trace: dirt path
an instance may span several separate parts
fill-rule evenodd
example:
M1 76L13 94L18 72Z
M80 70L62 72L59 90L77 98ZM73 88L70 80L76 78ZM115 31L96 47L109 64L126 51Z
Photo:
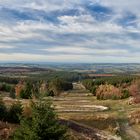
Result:
M55 105L57 111L63 113L72 113L70 112L77 113L92 113L98 111L104 111L108 110L108 107L103 106L99 105L95 105L93 102L92 98L93 98L92 94L85 90L84 86L82 84L78 83L74 83L73 85L74 89L73 90L63 94L64 95L58 96L60 97L55 97L53 98L53 102Z
M128 123L124 124L124 127L123 125L125 133L130 136L133 140L140 140L140 134L138 132L134 131L134 130Z
M81 90L81 89L85 90L85 87L80 83L73 83L73 89L77 89Z
M75 131L85 137L85 140L120 140L122 139L116 136L113 136L105 134L105 133L100 131L96 129L94 129L84 125L82 125L74 121L66 120L61 119L60 122L61 124L65 125L71 129Z
M93 97L94 96L87 91L86 91L82 84L78 83L74 83L74 89L63 95L59 97L53 98L55 106L56 104L56 109L60 114L62 113L66 115L67 116L69 116L69 113L73 113L77 116L81 115L81 113L86 115L89 114L90 115L95 113L96 112L100 112L108 110L108 107L103 106L99 105L95 105L92 99ZM78 135L84 136L85 140L121 140L121 138L116 136L114 136L99 130L77 122L72 120L67 119L64 117L62 117L60 121L61 123L65 125L69 128L80 134Z

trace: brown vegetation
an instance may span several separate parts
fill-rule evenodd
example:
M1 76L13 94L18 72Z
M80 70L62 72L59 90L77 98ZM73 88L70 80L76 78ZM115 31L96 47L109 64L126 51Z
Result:
M96 93L97 98L100 99L120 99L122 96L121 90L118 88L114 86L109 84L104 84L106 85L101 85L97 88Z
M21 92L25 87L25 85L23 81L20 81L15 87L15 93L16 97L19 97Z
M130 124L131 123L132 124L140 124L140 110L138 110L133 112L129 115Z
M140 80L137 80L135 81L130 85L129 90L130 94L133 98L133 101L131 102L136 103L140 103Z
M0 121L0 139L3 140L8 140L10 136L11 136L15 129L16 129L17 125L13 124L12 124L5 122Z

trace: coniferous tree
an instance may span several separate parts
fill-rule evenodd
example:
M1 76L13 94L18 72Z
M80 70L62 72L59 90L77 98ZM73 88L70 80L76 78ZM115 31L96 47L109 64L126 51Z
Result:
M60 125L58 122L57 117L55 113L53 108L51 106L50 102L40 101L38 102L33 102L31 107L32 111L32 113L31 118L21 118L20 125L20 126L16 131L13 138L14 138L14 140L50 140L59 140L66 139L65 137L66 129L65 127Z

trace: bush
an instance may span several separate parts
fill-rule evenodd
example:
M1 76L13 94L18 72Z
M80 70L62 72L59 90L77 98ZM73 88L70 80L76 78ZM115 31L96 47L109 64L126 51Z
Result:
M130 95L129 91L125 89L125 90L122 91L123 95L122 94L122 99L124 99L130 97Z
M27 99L31 98L32 94L33 84L31 82L27 82L25 87L24 92L25 99Z
M10 92L12 88L12 86L8 84L5 83L1 83L0 85L0 89L1 91Z
M10 108L8 112L7 121L13 123L19 123L20 121L19 122L20 119L19 118L22 114L23 110L22 106L20 102L16 102L18 103L14 103Z
M32 112L31 111L31 107L27 105L24 107L23 114L24 115L22 116L27 117L31 118Z
M9 96L14 99L16 98L15 91L15 89L13 87L10 92L10 95Z
M13 123L19 123L19 116L22 115L22 109L23 109L21 104L19 102L14 104L8 109L6 107L3 101L2 100L1 98L0 101L0 120L7 121Z
M119 88L116 87L112 85L104 84L106 85L101 85L97 88L96 93L97 99L106 100L107 99L111 99L116 100L117 99L121 99L122 95L122 94Z
M14 136L14 140L28 139L31 140L60 140L65 139L65 137L66 129L58 123L56 114L55 114L54 110L51 106L50 102L40 101L38 102L33 102L31 107L32 113L32 114L31 118L25 118L22 117L20 121L20 126L15 132L13 138Z
M129 87L129 91L132 97L133 96L134 97L140 95L140 80L139 79L134 81L133 81L131 85Z
M20 92L20 98L25 99L27 99L31 98L28 94L27 95L24 89L23 88Z
M130 125L131 124L140 124L140 110L136 110L136 111L131 112L129 116Z
M24 89L21 90L19 96L20 94L20 98L26 99L30 99L32 95L32 93L33 85L31 83L27 82Z
M85 79L87 80L83 80L82 83L86 89L91 90L91 89L93 86L93 80L89 79Z
M7 116L7 109L3 101L2 100L1 98L0 101L0 120L5 120L5 119Z
M96 91L97 87L95 86L93 86L90 91L95 97L96 95Z
M51 97L55 96L53 91L46 91L43 96L46 97L51 96Z
M136 96L134 98L134 103L136 104L140 103L140 95Z

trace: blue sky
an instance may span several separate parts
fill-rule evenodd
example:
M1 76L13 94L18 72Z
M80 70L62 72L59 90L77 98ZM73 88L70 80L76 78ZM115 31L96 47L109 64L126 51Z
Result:
M131 1L129 0L29 0L0 0L0 61L13 62L21 61L30 62L84 62L97 63L101 62L120 63L133 63L140 62L140 1L136 0Z

